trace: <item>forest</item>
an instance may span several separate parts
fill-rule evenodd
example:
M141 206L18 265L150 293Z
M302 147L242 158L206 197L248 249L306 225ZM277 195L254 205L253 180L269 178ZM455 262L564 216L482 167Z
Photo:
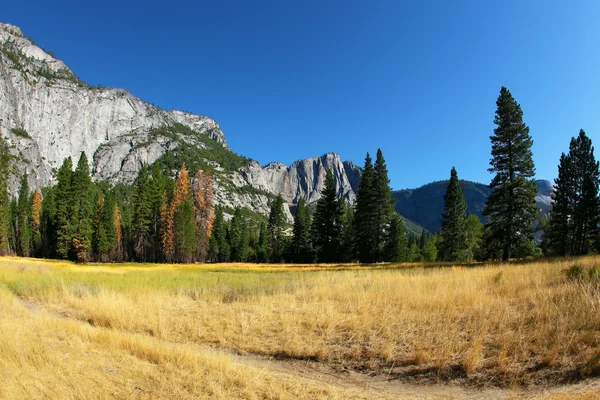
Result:
M189 171L185 163L172 159L143 166L132 186L92 182L87 155L82 152L75 167L71 158L66 158L56 173L53 186L30 189L26 173L21 176L18 196L10 198L8 188L9 179L16 169L16 163L5 140L0 143L0 254L72 260L83 263L91 261L114 262L132 261L162 263L226 262L289 263L359 263L441 261L466 262L478 260L522 258L540 256L583 255L600 251L600 202L598 193L600 170L591 140L582 129L570 142L568 152L561 154L555 186L554 203L550 218L541 218L535 202L533 143L520 106L504 86L496 102L495 127L491 140L491 193L484 208L485 224L468 212L456 169L452 167L444 201L441 230L431 233L423 230L421 235L407 234L401 217L394 210L386 163L382 151L378 150L374 160L366 153L357 199L353 205L338 197L332 172L328 171L321 197L315 204L307 205L303 199L298 202L292 226L285 219L283 198L277 195L271 202L269 215L265 217L245 208L228 209L216 204L211 170L195 165ZM540 244L533 240L533 227L541 225L545 233Z

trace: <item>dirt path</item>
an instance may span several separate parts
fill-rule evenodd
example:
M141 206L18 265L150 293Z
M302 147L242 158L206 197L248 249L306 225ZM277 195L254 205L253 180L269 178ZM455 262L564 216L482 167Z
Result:
M598 397L600 400L600 379L587 380L576 384L546 389L538 387L531 389L470 388L451 383L428 384L413 384L390 378L385 375L374 375L362 373L352 370L339 371L324 363L312 361L281 359L254 354L241 354L228 350L199 345L200 349L230 356L234 363L254 367L266 373L275 373L292 380L300 380L333 386L338 388L367 390L377 396L378 392L382 397L390 397L399 396L403 398L424 399L488 400L513 399L533 399L560 394L575 399L579 394L592 391L599 393ZM36 314L44 314L63 319L72 319L65 315L49 312L39 305L26 299L15 296L16 301L27 310Z

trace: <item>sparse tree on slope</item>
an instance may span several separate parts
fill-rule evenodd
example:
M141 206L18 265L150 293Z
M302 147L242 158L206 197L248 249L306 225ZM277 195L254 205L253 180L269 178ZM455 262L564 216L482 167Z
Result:
M488 218L486 227L489 231L486 245L490 248L499 248L505 261L512 257L522 257L530 254L533 248L532 224L536 217L538 212L535 199L537 192L533 178L535 170L531 150L533 141L529 133L529 129L523 121L521 108L506 88L502 87L501 91L496 103L497 109L494 122L497 126L494 130L494 134L490 137L492 144L491 158L489 171L496 174L491 182L490 186L493 191L487 200L484 213Z
M469 258L468 254L466 233L465 226L467 205L460 187L456 169L453 167L451 171L451 176L444 198L444 210L442 214L440 252L441 258L445 261L465 261Z

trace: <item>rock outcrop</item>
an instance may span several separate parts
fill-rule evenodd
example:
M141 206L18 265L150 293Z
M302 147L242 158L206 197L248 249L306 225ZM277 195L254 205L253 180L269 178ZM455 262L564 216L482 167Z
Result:
M9 141L17 158L19 170L28 172L31 187L53 184L53 171L58 168L66 157L72 157L76 163L82 151L88 155L93 179L131 185L143 163L152 164L164 155L182 145L212 151L198 135L205 135L229 151L224 135L217 123L209 118L180 111L166 111L135 97L125 90L89 86L76 77L67 65L36 45L15 26L0 23L0 134ZM245 167L225 169L217 163L207 160L218 172L214 178L217 201L230 208L243 206L264 214L268 214L270 198L281 193L289 206L293 206L302 196L309 204L319 199L327 169L332 169L341 196L351 201L355 199L361 171L351 163L341 161L337 154L329 153L322 156L296 161L289 168L280 163L271 163L263 167L251 159ZM190 131L162 129L177 124L186 127ZM14 194L17 189L16 178L11 187ZM288 207L286 214L289 221L293 219Z
M241 178L250 186L276 195L281 194L288 203L295 204L302 197L309 204L318 200L321 196L321 191L324 186L327 170L331 170L338 190L338 196L354 202L360 181L360 169L350 162L343 162L336 153L328 153L320 157L313 157L296 161L288 167L281 163L277 162L270 163L263 167L253 160L247 167L239 171Z
M209 118L179 111L165 111L135 97L125 90L90 87L79 80L65 64L35 45L14 26L0 23L0 133L14 144L22 161L31 166L28 170L32 177L32 184L43 186L52 180L52 169L60 166L65 157L71 156L77 159L83 150L87 153L95 179L115 178L120 181L129 182L136 176L141 162L151 163L163 154L173 143L172 138L157 137L147 146L136 146L149 141L152 128L180 123L199 133L205 134L227 148L227 143L217 123Z

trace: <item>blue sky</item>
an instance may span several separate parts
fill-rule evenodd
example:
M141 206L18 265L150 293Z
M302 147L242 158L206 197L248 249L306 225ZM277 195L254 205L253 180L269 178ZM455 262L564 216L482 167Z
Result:
M434 180L448 179L451 167L456 166L460 178L489 183L491 177L487 171L496 100L501 86L507 86L522 107L534 141L534 158L538 178L554 179L560 153L568 150L569 141L582 127L599 147L600 112L600 1L353 1L173 1L166 2L142 1L73 2L69 1L13 1L3 5L0 20L19 26L27 36L62 59L87 83L123 88L165 109L180 109L208 116L218 121L232 150L261 162L280 161L289 164L295 160L333 151L361 166L366 152L384 151L393 188L416 187Z

